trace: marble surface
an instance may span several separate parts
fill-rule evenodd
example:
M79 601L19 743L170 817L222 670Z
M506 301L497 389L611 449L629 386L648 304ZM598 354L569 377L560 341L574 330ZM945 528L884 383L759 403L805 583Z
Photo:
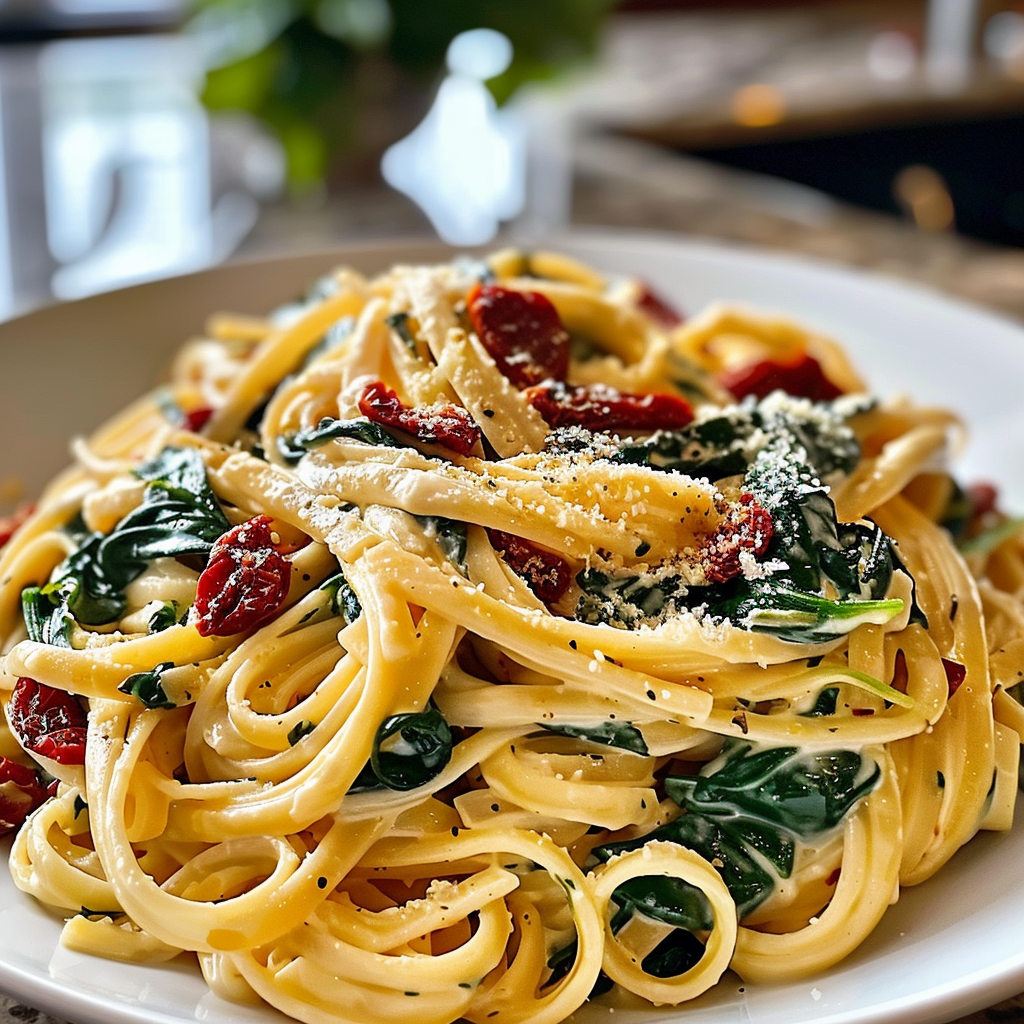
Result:
M808 188L680 156L658 146L609 135L593 134L579 139L566 172L572 177L564 209L543 201L508 229L528 241L542 229L586 226L661 231L786 251L914 281L1024 321L1024 250L987 244L949 232L923 231L904 219L848 206ZM237 258L328 248L370 238L404 238L431 235L430 223L409 200L380 186L348 185L323 202L300 207L268 206L236 254Z
M579 141L572 163L572 201L566 211L567 224L664 231L773 248L858 267L925 284L1024 322L1024 251L998 248L945 233L925 233L898 219L851 209L807 190L681 158L658 148L613 137L596 136ZM325 202L302 209L268 208L237 256L244 258L304 249L325 248L369 238L425 236L430 228L421 213L402 197L373 186L349 186ZM955 1024L995 1024L1024 1021L1024 994L959 1019ZM0 996L0 1024L66 1024L50 1015Z

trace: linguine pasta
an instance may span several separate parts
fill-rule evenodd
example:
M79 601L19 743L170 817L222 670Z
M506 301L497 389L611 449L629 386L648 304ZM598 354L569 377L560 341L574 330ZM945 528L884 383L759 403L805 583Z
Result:
M1010 828L1024 718L1017 692L1024 668L1024 533L997 511L986 489L962 490L945 467L959 424L947 411L873 398L839 346L787 320L737 308L711 308L684 323L638 282L611 278L558 254L506 252L434 267L399 266L373 279L341 269L265 321L219 316L177 355L168 383L74 446L75 465L54 481L0 549L0 680L8 723L0 739L0 816L16 833L9 863L16 885L67 918L61 940L71 948L134 963L193 956L213 991L230 1000L265 1002L305 1022L560 1022L589 1000L682 1004L715 986L728 970L753 983L809 977L844 958L869 934L904 887L926 880L980 830Z

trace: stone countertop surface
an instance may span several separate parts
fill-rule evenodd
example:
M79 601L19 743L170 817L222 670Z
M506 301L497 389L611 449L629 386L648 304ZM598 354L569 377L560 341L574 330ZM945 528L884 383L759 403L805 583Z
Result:
M561 218L510 224L513 237L518 229L526 238L544 228L601 227L663 232L779 250L879 272L923 284L1024 322L1024 250L977 242L952 232L922 230L903 218L849 206L812 189L678 155L661 147L612 135L591 134L577 140L567 173L571 176L570 196ZM304 208L269 206L236 254L238 259L320 249L362 241L433 236L428 220L408 199L381 186L354 185L339 189L327 201Z
M578 226L661 231L693 237L754 245L872 270L922 284L1024 322L1024 252L971 241L952 233L928 233L896 218L850 208L811 191L748 174L716 168L649 145L610 136L583 138L574 152L572 197L566 223L551 225L557 228ZM429 225L421 213L401 196L368 185L340 190L323 204L304 209L268 208L237 256L242 258L327 247L367 240L429 235ZM1001 1024L1024 1021L1024 994L958 1019L954 1024ZM0 996L0 1024L67 1024L62 1020L10 998Z

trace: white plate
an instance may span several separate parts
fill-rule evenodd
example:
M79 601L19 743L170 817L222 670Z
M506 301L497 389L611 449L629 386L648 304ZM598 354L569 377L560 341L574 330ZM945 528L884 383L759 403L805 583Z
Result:
M551 239L549 243L611 271L643 276L660 293L691 314L713 300L743 301L791 314L847 343L876 392L908 394L956 409L971 425L966 477L998 480L1009 503L1024 511L1024 330L995 316L889 280L789 258L666 237L601 232ZM1019 884L1024 853L1024 824L1008 834L982 834L932 881L904 892L873 935L848 960L821 977L796 984L757 987L728 981L678 1011L616 1012L611 1022L674 1024L939 1024L1024 990L1024 885ZM224 268L125 290L46 310L0 326L0 481L20 475L31 493L64 464L67 436L88 430L151 384L181 338L199 329L206 314L222 308L257 313L293 296L335 261L375 271L393 262L440 258L445 250L419 243L370 247ZM82 1024L278 1024L285 1019L273 1011L230 1005L209 994L197 972L179 964L150 968L122 965L68 952L57 945L60 923L15 889L4 871L0 873L0 988L25 1001ZM587 1021L603 1018L606 1011L594 1010Z

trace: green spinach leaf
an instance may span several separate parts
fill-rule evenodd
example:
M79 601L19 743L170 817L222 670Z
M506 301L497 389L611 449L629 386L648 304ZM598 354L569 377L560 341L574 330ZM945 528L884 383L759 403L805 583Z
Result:
M345 420L328 418L323 418L316 427L304 429L290 435L282 435L278 440L278 446L281 456L290 464L295 464L307 453L333 440L347 439L381 447L408 447L397 440L380 425L365 418L358 418Z
M163 687L161 679L162 673L174 667L173 662L165 662L156 666L150 671L131 675L118 686L119 691L135 697L147 708L173 708L177 706L167 695Z
M80 547L57 566L46 586L27 589L22 599L30 632L46 642L66 645L70 619L91 625L100 625L114 621L124 612L124 590L157 557L207 556L213 544L230 526L208 482L201 454L192 448L167 448L157 457L134 470L136 475L148 483L141 504L126 515L108 535L81 532L77 521L68 526Z
M615 747L646 756L650 753L642 733L633 723L607 720L598 724L582 726L568 724L558 725L539 723L545 730L564 736L582 739L597 744Z
M468 576L468 569L466 559L468 544L467 526L464 522L432 515L413 516L423 528L425 535L436 543L442 554L464 576Z
M395 790L410 790L428 783L446 767L451 757L453 738L450 727L434 704L430 703L424 711L391 716L382 722L376 733L369 762L363 768L350 789L354 792L383 786Z
M758 747L746 742L731 741L704 775L667 777L666 794L684 810L678 818L642 837L598 846L594 852L602 861L655 840L670 841L691 849L716 866L737 905L741 920L772 895L777 879L791 875L797 840L809 841L832 830L879 781L880 767L853 751L806 752L794 747ZM710 929L712 921L708 902L698 890L681 880L658 876L633 878L615 891L619 906L689 931Z

